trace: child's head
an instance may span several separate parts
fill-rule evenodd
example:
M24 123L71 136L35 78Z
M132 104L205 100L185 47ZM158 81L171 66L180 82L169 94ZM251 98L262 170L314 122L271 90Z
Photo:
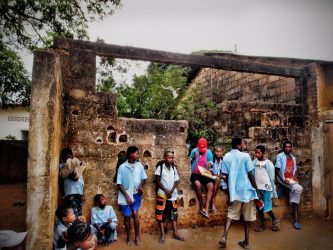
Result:
M265 151L265 147L262 145L258 145L255 149L255 155L257 159L262 160L264 157Z
M127 153L127 159L132 159L130 160L137 161L139 158L139 149L135 146L130 146L129 148L128 146Z
M286 140L283 144L283 151L288 154L290 154L292 151L292 142L287 140L287 142Z
M101 208L104 208L107 204L107 200L103 194L98 194L94 196L94 201L95 205Z
M71 247L75 247L75 249L89 250L93 250L97 249L97 240L96 236L92 233L90 225L88 223L84 223L79 221L76 221L69 227L67 231L67 235L69 242L69 246Z
M62 222L66 224L73 223L76 219L76 215L75 217L74 210L72 208L62 205L58 207L56 211L56 217Z
M214 154L216 158L221 158L223 154L223 147L219 145L215 145L217 146L214 146Z
M60 157L63 162L66 162L68 158L72 158L73 156L72 150L69 148L63 148L61 152L61 153Z
M232 149L237 149L241 151L243 151L244 146L245 146L243 142L242 138L236 137L232 139L231 145Z
M207 149L208 143L208 141L204 138L200 138L198 141L197 145L199 153L205 153Z
M165 151L164 155L165 163L169 164L173 164L174 162L174 152L169 150L168 150L166 151Z

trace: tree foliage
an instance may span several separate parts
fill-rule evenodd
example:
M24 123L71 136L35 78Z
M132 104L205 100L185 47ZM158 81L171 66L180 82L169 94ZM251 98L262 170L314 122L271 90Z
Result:
M121 0L74 0L70 1L56 0L0 0L0 37L1 71L0 75L1 105L5 106L14 102L17 103L28 104L30 97L30 80L19 56L15 50L22 49L27 49L31 51L39 46L51 46L53 39L49 38L57 37L83 39L88 39L87 24L94 21L101 20L106 16L112 14L116 8L120 5ZM112 79L105 79L106 84L112 84Z
M9 105L19 103L26 105L29 103L30 97L30 80L21 60L18 56L16 52L10 49L2 43L0 41L0 66L1 70L0 79L0 102L4 108Z
M120 116L139 118L166 119L172 119L175 106L179 97L183 93L186 82L188 68L174 65L170 65L151 63L148 67L146 75L134 76L133 83L132 85L121 86L117 88L118 98L118 112Z

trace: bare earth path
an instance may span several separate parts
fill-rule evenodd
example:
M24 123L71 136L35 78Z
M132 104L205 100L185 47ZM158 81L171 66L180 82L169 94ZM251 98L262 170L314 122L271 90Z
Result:
M254 231L254 223L253 223L250 236L250 246L252 250L279 250L283 249L288 250L329 250L333 249L333 220L323 220L315 218L302 218L302 230L296 231L287 219L283 220L281 224L281 230L275 233L269 228L260 233ZM219 249L218 242L222 231L222 227L205 227L207 228L184 229L180 230L181 234L187 239L184 243L171 238L172 234L171 229L168 233L166 243L162 245L158 243L159 234L141 234L142 243L139 247L134 246L128 247L125 243L125 237L124 233L120 234L118 241L108 247L101 246L97 249L127 249L131 250L138 249L145 249L149 250L164 249L176 250L181 249ZM243 229L241 224L234 223L228 236L227 249L242 249L237 242L243 239Z

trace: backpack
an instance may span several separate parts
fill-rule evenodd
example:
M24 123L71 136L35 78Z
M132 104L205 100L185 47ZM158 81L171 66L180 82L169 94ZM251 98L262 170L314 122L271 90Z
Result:
M156 170L160 165L160 175L159 175L161 179L163 167L163 165L165 162L165 160L163 160L159 161L156 165ZM158 177L159 176L155 175L154 184L155 182L155 193L157 194L159 187L157 183L157 179ZM174 164L170 165L172 166L174 172L174 176L176 172L175 171L176 165Z

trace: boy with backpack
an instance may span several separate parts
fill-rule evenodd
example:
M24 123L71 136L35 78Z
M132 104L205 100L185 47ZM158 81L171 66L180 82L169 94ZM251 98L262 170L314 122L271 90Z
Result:
M177 207L177 198L178 194L176 188L179 181L179 178L176 167L174 164L174 154L170 151L166 151L164 154L164 161L160 161L155 172L156 178L156 183L158 187L157 194L156 218L160 226L161 234L160 243L165 243L165 223L168 218L172 222L173 228L173 238L179 240L184 241L184 237L180 236L177 230L177 220L178 216Z

